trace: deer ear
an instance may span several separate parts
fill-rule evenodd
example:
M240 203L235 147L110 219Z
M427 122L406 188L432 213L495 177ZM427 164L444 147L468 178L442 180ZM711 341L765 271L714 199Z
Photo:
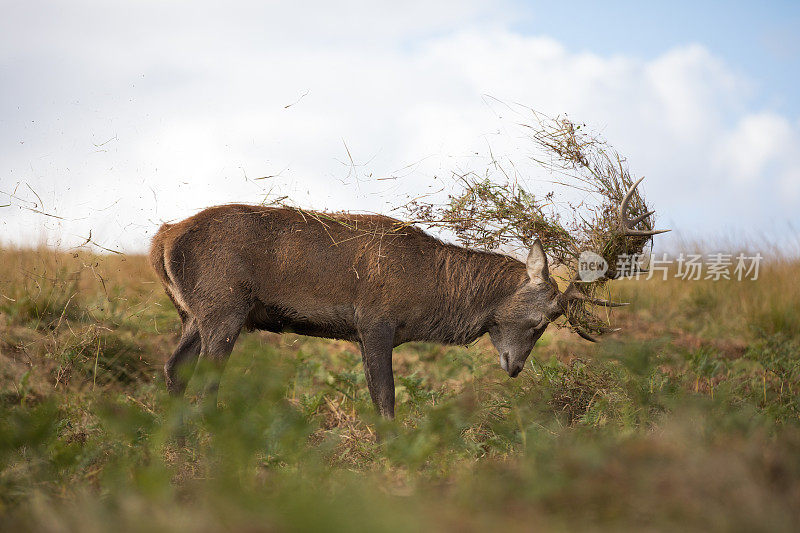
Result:
M549 275L548 260L539 239L537 239L533 244L528 255L526 264L527 268L527 272L531 282L535 284L549 281L550 276Z

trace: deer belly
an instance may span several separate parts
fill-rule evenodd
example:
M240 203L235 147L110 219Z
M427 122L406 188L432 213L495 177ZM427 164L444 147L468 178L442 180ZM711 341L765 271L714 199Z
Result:
M259 302L254 307L249 314L246 326L250 329L264 330L278 333L283 332L292 332L303 335L348 340L357 340L357 335L353 321L354 314L351 306L340 306L331 308L308 311L264 305Z

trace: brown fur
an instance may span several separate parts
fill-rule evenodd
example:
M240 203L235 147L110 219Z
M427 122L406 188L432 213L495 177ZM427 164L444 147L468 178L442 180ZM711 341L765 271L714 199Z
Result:
M369 388L378 409L389 417L393 414L393 384L389 401L387 387L391 381L391 348L407 341L429 341L450 344L467 344L497 326L499 316L536 303L519 292L530 283L525 263L504 255L467 249L440 241L417 228L384 216L318 213L292 209L244 205L223 205L205 210L181 222L162 226L151 242L150 261L181 316L184 329L181 344L165 367L169 389L180 394L185 386L176 375L176 366L190 362L200 351L211 360L224 361L243 326L277 332L290 331L308 335L357 341L361 346ZM539 299L552 296L549 290L539 286Z

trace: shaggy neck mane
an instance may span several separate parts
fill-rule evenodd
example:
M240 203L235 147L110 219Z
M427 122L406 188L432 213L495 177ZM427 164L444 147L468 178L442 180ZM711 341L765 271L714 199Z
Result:
M437 311L431 319L429 337L443 343L462 345L473 341L486 332L491 323L495 310L500 303L514 293L524 282L527 276L525 264L506 255L469 249L449 244L444 244L436 250L435 269L439 280L436 297Z

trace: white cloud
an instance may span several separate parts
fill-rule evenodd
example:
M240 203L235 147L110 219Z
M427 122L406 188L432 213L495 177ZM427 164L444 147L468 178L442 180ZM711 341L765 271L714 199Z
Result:
M519 35L494 13L512 13L489 3L413 3L401 10L381 4L251 6L243 10L179 3L139 3L122 9L105 3L44 14L34 6L19 8L1 23L0 67L10 81L0 88L3 126L0 130L0 190L8 192L19 182L27 182L42 196L47 208L69 221L47 220L51 238L73 245L92 228L94 237L109 246L141 250L160 221L182 217L206 205L230 201L259 201L273 185L310 207L384 210L402 196L437 189L433 176L473 165L475 151L484 155L488 146L522 164L530 148L513 125L520 113L483 95L523 103L550 114L564 113L598 127L630 160L634 171L647 175L646 190L668 224L678 228L728 229L731 224L758 225L767 213L788 220L797 217L800 164L797 151L800 126L779 115L747 109L751 86L698 44L675 48L651 60L573 52L549 37ZM29 212L4 208L1 237L23 242L37 237L42 218ZM354 180L347 149L360 173L384 176L413 163L402 180ZM16 195L37 202L24 185ZM774 180L776 192L757 187Z
M800 191L800 130L792 125L786 118L769 112L747 114L739 122L734 129L726 133L719 144L716 156L716 163L721 172L730 176L731 180L744 187L757 188L775 187L783 204L795 205Z
M646 89L654 96L653 107L658 117L668 125L671 135L688 143L703 142L704 137L715 134L721 128L726 114L736 110L748 88L746 84L731 73L720 60L703 47L696 44L669 51L645 66Z

